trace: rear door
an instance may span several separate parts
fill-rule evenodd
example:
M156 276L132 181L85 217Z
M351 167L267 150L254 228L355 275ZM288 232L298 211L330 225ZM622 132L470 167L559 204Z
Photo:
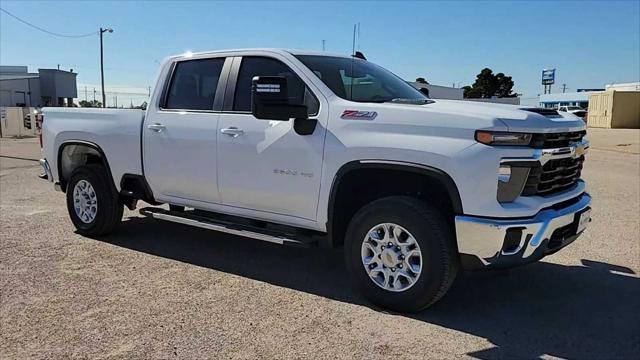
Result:
M145 176L157 200L174 204L191 205L196 201L218 203L220 199L217 178L217 158L216 154L217 128L224 95L224 88L231 58L217 57L218 58L189 59L176 62L170 71L159 106L147 115L143 127L143 159Z
M314 94L309 87L292 69L286 58L259 56L235 57L231 71L225 99L225 110L221 115L218 134L219 168L219 185L223 204L234 207L290 216L311 220L315 220L321 176L323 148L326 126L327 108L320 109L319 95ZM310 118L318 118L318 124L313 134L304 136L298 135L293 128L293 121L273 121L256 119L251 113L251 81L254 76L284 76L288 79L289 102L308 105Z

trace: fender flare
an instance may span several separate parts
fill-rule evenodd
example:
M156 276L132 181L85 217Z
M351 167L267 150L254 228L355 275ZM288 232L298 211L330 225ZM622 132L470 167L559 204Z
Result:
M105 165L107 172L108 177L111 179L111 184L115 192L117 192L117 189L115 183L108 160L104 152L100 147L100 146L94 143L82 140L65 140L60 144L58 148L57 159L57 164L58 178L62 191L66 193L66 181L62 177L62 162L61 162L63 151L66 146L73 145L78 145L90 147L98 152Z
M457 187L453 179L445 172L437 168L416 163L397 161L370 159L372 160L357 160L346 163L341 166L334 177L329 195L327 219L327 232L330 238L329 242L331 247L332 242L333 224L333 217L337 194L342 178L349 172L360 169L386 169L411 172L423 175L433 179L441 183L445 188L451 201L452 210L457 214L463 214L463 210L461 198Z

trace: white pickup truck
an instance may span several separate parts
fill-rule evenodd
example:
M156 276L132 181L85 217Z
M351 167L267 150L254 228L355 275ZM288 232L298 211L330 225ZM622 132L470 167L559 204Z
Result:
M145 216L281 244L344 248L345 264L355 284L373 304L399 311L417 311L431 305L445 294L460 269L484 269L514 266L539 260L576 240L590 220L590 198L580 175L588 145L584 121L571 115L562 117L555 110L468 102L429 99L394 74L358 56L340 56L319 52L273 49L219 51L170 57L164 61L146 113L139 110L44 108L42 167L56 188L66 193L68 212L80 235L99 236L110 232L121 221L124 205L133 210L140 199L154 206L139 210Z

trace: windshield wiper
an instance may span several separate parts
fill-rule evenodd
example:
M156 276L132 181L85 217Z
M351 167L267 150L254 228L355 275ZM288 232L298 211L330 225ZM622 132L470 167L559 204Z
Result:
M422 104L429 103L432 101L429 99L420 99L398 98L394 98L388 101L394 103L413 104Z
M365 103L383 103L390 102L394 99L369 99L367 100L353 100L355 101Z
M387 99L375 99L361 100L357 100L358 102L369 103L390 103L411 104L422 104L431 103L435 101L428 99L421 99L399 98L389 98Z

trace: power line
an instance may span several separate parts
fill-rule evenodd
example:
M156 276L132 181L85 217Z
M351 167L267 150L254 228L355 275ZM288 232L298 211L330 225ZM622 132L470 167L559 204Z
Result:
M97 31L92 32L87 34L79 35L69 35L56 33L45 29L40 27L20 18L13 14L2 8L0 8L0 10L8 15L21 22L31 27L51 35L60 37L71 38L80 38L85 37L92 36L97 34Z

